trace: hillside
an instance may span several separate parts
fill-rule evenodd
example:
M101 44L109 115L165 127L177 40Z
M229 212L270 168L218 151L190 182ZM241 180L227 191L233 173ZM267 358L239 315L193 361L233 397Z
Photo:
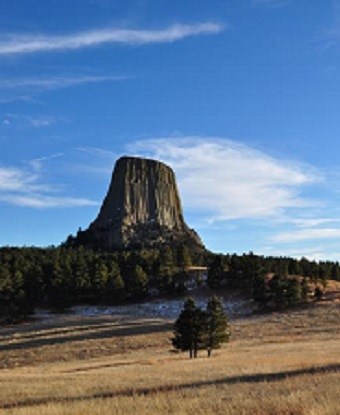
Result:
M171 414L252 414L332 415L340 412L338 396L340 392L340 309L338 300L331 299L339 288L337 284L326 294L330 297L314 306L293 311L250 316L234 315L231 319L232 339L210 359L201 351L198 359L191 361L186 354L173 353L170 340L172 333L172 320L168 318L149 318L134 314L132 306L129 314L98 314L90 316L71 314L61 314L52 319L27 322L21 325L1 328L0 357L1 374L0 405L3 414L19 415L118 414Z

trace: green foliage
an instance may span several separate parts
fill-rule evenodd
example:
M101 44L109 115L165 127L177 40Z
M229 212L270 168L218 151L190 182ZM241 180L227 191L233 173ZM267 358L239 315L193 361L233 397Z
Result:
M107 289L106 292L107 297L105 297L109 299L109 302L122 302L125 298L125 284L120 271L119 265L115 262L111 262Z
M208 252L191 250L187 245L176 244L158 247L160 248L111 252L96 250L71 245L44 249L34 248L0 248L0 322L24 318L38 306L47 306L55 308L63 308L74 304L87 302L116 304L124 301L144 299L148 294L148 288L156 288L162 294L177 293L186 286L180 281L185 280L185 270L190 265L204 265L209 264L208 285L214 289L224 285L238 288L245 292L252 293L254 300L267 307L284 308L308 300L308 285L304 279L298 278L299 283L291 281L292 276L302 275L315 284L319 284L324 291L328 279L340 280L340 267L338 262L326 261L322 262L308 261L305 257L300 260L283 257L278 258L258 256L251 253L240 255L215 255ZM275 272L276 276L270 284L264 275ZM81 234L86 238L86 233Z
M301 300L302 302L306 302L308 300L309 294L309 288L307 280L306 276L305 278L304 276L301 282Z
M179 245L177 249L177 264L180 269L185 270L187 267L192 265L192 262L190 252L187 246L185 245Z
M296 306L298 304L303 300L302 291L302 285L298 278L285 276L275 275L270 281L268 285L269 290L269 294L268 299L276 309L282 309ZM303 289L306 290L306 288Z
M319 301L320 300L321 300L324 294L322 289L318 286L316 286L314 293L315 298Z
M204 311L200 309L192 298L188 298L184 304L184 307L174 325L174 336L172 339L172 343L175 348L182 351L189 351L190 358L197 357L198 350L207 350L209 358L211 356L212 350L220 348L221 344L228 341L230 334L228 330L228 324L227 317L224 312L222 302L218 297L214 296L209 301L207 305L207 309Z
M228 329L228 320L226 314L224 313L222 300L216 296L213 296L209 301L207 305L205 320L205 338L204 345L208 353L208 357L211 357L212 350L220 348L221 344L229 341L230 333Z
M216 288L220 287L223 281L224 274L223 263L223 257L220 255L215 255L208 269L208 277L207 282L209 287L212 288Z
M330 264L331 269L331 273L330 274L332 279L339 281L340 281L340 267L338 262L337 262L333 264Z
M270 294L264 275L260 277L257 277L253 282L253 298L254 300L262 305L266 305Z
M287 280L287 285L285 294L287 307L292 307L296 305L301 302L301 285L298 279L295 278L291 278Z
M189 298L185 301L183 309L175 323L174 336L172 339L172 343L175 348L184 351L189 351L190 358L197 357L197 351L202 347L205 333L204 329L205 317L204 313L196 305L194 299Z
M130 291L129 293L132 299L137 300L145 298L147 294L148 288L148 278L142 267L138 265L136 265L133 270L132 273L132 279L129 281L131 282L130 287Z

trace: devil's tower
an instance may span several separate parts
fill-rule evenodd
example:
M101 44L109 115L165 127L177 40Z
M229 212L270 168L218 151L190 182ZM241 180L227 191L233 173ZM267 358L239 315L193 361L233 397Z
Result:
M98 216L86 231L79 232L75 240L79 243L99 247L110 250L128 248L143 248L156 247L166 243L184 243L192 247L203 248L203 244L195 231L189 228L184 221L182 210L174 173L170 167L158 161L134 157L122 157L117 161L114 169L110 186Z

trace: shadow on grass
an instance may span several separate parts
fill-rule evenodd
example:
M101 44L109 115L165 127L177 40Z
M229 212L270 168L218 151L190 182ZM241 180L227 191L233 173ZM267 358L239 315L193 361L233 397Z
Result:
M76 324L70 324L66 327L63 325L55 326L51 326L44 328L37 329L35 332L27 334L25 333L11 333L8 335L2 335L0 331L0 350L5 350L1 348L7 346L6 341L12 341L14 338L17 344L23 343L27 340L41 339L41 338L49 336L49 337L65 335L71 334L77 332L89 332L98 329L102 330L106 328L118 329L119 328L128 326L131 327L145 325L145 321L138 322L134 321L120 322L108 322L104 320L103 322L93 323L87 323L80 325L79 322ZM159 322L159 320L148 320L147 324L151 325Z
M165 393L182 390L208 386L229 385L240 383L248 383L275 382L305 375L314 375L338 372L340 371L340 364L331 364L323 366L306 368L290 371L286 371L271 373L264 373L233 376L220 379L203 381L192 383L186 383L175 385L161 385L157 387L137 388L130 388L119 391L98 393L91 395L71 397L65 397L33 398L15 402L11 402L0 404L0 409L9 409L33 406L39 406L54 403L69 403L101 399L109 399L117 397L125 397L146 396L159 393Z
M51 332L40 333L41 338L23 339L23 341L17 340L17 343L4 344L0 345L0 351L7 351L27 349L59 344L61 344L72 341L84 341L96 339L101 339L112 338L122 336L132 336L156 333L169 331L173 329L173 324L161 322L152 322L133 322L121 324L115 324L108 328L98 325L90 326L80 329L75 327L74 331L85 331L85 333L72 334L72 328L64 331L56 331L54 334L58 337L45 338L42 336L50 336ZM97 329L99 331L92 332L93 329Z

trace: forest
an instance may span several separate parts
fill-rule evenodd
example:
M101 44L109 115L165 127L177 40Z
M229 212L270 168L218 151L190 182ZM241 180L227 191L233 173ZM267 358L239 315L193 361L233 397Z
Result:
M265 308L279 309L294 306L298 303L307 301L310 295L321 296L328 279L340 280L340 268L338 262L320 262L310 261L305 258L299 260L283 257L264 257L251 253L240 255L229 255L214 254L207 251L192 251L185 245L170 246L166 245L159 249L132 251L105 252L90 250L83 247L72 248L63 246L59 247L40 248L26 247L21 248L7 247L0 248L0 321L5 322L21 321L32 313L36 307L48 307L54 309L61 309L78 304L118 304L143 300L151 295L176 295L185 293L186 287L183 282L187 276L187 269L191 264L208 266L207 283L209 287L217 290L221 287L236 288L251 296ZM311 292L311 281L315 291Z

